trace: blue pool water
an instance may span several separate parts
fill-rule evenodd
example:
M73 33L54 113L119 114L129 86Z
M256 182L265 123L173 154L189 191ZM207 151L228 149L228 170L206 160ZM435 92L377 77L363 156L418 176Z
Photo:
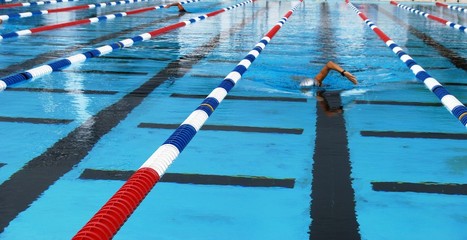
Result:
M267 46L194 138L144 200L116 234L114 239L448 239L456 240L467 239L467 138L466 129L384 44L343 1L304 1ZM218 84L296 2L260 0L154 38L42 77L16 84L0 93L0 128L2 133L0 159L0 239L71 239L122 185L131 172L137 170ZM0 51L0 79L51 62L230 6L242 1L203 0L184 5L189 13L179 14L175 8L157 10L98 23L65 28L1 41ZM354 2L358 8L463 103L467 103L466 63L467 53L465 34L386 3ZM132 4L9 20L0 25L0 33L4 33L167 3L158 1ZM315 75L330 59L358 77L359 85L355 86L335 72L330 73L323 88L299 89L299 81ZM467 24L467 15L426 3L406 3L411 6L463 25ZM27 8L1 9L0 14L88 4L91 0ZM137 89L146 82L156 83L154 89Z

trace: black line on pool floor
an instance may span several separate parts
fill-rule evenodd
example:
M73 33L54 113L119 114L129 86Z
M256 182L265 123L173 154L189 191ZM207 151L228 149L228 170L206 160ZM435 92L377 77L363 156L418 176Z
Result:
M67 124L73 121L74 120L66 119L62 119L42 118L35 118L15 117L4 117L0 116L0 122L9 122L24 123L43 124Z
M370 137L377 137L400 138L417 138L440 139L445 139L462 140L466 140L467 138L467 134L448 133L426 132L409 132L387 131L361 131L361 136Z
M137 72L119 71L112 71L94 70L62 70L61 72L77 73L94 74L99 74L122 75L148 75L148 73L146 72Z
M443 85L450 86L467 86L467 83L460 83L450 82L444 83L443 81ZM465 106L465 103L464 104Z
M98 112L93 118L87 121L72 131L66 136L58 141L44 152L27 163L7 180L0 185L0 233L4 231L5 227L22 212L26 210L36 199L62 176L69 171L84 158L99 140L116 126L155 89L169 79L174 79L179 78L191 70L192 66L196 64L218 47L221 35L225 35L225 32L221 32L202 45L189 54L189 57L172 61L167 66L136 89L122 97L119 101ZM227 34L231 36L242 29L251 22L251 17L248 21L244 21L237 26L229 29ZM158 23L162 19L157 19Z
M466 59L461 56L457 53L448 48L447 48L432 38L428 35L418 30L412 26L397 18L392 14L385 10L381 8L377 8L376 10L382 13L395 22L397 22L399 26L403 26L412 34L421 40L426 44L432 47L436 50L438 54L444 57L450 61L453 65L460 69L467 70L467 63ZM376 8L375 5L371 7Z
M412 106L431 107L441 107L444 105L441 103L437 103L417 102L411 102L391 101L382 101L374 100L376 101L360 100L355 100L354 102L357 104L362 104L381 105L389 105L408 106ZM465 102L464 105L466 105Z
M299 98L281 97L264 97L244 96L229 96L229 95L225 97L225 99L232 100L240 100L261 101L276 101L295 102L307 102L307 99L303 98ZM184 98L192 98L203 99L207 97L207 95L187 94L174 93L169 97Z
M314 161L312 173L311 210L311 214L312 222L310 228L310 239L321 239L326 240L331 239L335 240L339 239L346 240L361 239L358 230L359 226L356 218L355 209L354 191L352 187L351 178L351 168L345 119L342 112L338 110L341 103L340 92L325 92L322 96L324 97L326 106L321 106L322 102L318 101L316 105L317 111L316 134L315 146L313 159Z
M442 85L445 86L458 86L463 87L467 86L467 83L450 82L443 82ZM415 84L420 85L420 82L412 81L408 82L404 82L404 84ZM448 69L450 69L449 67Z
M205 74L191 74L192 77L203 78L209 78L220 79L224 79L226 75L221 75Z
M304 129L296 128L282 128L260 127L238 126L216 125L203 125L201 129L203 130L226 131L250 132L261 133L269 133L292 134L302 134ZM175 129L181 125L179 124L171 124L149 123L141 123L137 126L140 128L152 128L171 129Z
M382 105L390 105L409 106L422 106L433 107L437 107L444 106L440 103L432 103L414 102L410 102L390 101L378 101L372 100L374 101L362 100L355 100L354 102L357 104L363 104Z
M62 93L81 94L93 94L112 95L118 93L117 91L113 91L89 90L73 90L59 89L39 88L18 88L14 87L12 88L8 88L5 90L10 91L15 91L34 92L39 92L58 93Z
M5 163L0 163L0 168L6 165Z
M249 187L272 187L293 188L295 183L295 179L279 179L254 176L235 176L215 175L197 174L175 173L165 173L159 182L165 182L187 184L216 185L227 185ZM103 170L85 169L79 178L81 179L104 180L126 180L135 172L133 171Z
M467 195L467 184L456 184L452 183L444 184L432 182L413 183L405 182L371 182L373 190L377 191L394 192L406 192L429 193L446 194L455 195Z
M237 60L220 59L211 59L209 60L208 61L208 62L221 63L227 63L238 64L239 61Z
M162 62L170 61L173 59L167 58L162 58L164 57L157 58L143 57L125 56L101 56L103 57L98 57L101 58L108 59L125 60L125 61L132 60L148 60Z

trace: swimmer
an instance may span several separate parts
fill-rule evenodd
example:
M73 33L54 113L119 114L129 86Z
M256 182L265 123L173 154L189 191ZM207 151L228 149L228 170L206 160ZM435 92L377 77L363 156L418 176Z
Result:
M182 5L178 2L177 3L167 4L169 5L165 6L165 8L169 8L173 6L177 6L180 13L181 12L186 12L186 11Z
M345 70L337 64L331 61L330 60L312 80L312 78L308 78L302 81L300 84L301 87L307 87L316 86L320 87L327 76L330 70L334 70L338 72L343 76L345 77L354 84L358 84L356 77L350 73Z

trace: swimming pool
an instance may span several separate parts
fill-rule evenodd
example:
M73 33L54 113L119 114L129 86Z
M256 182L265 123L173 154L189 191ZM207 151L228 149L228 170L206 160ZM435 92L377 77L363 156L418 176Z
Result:
M307 2L302 3L258 57L167 172L116 234L114 239L329 239L333 236L344 239L465 239L467 226L466 208L467 156L465 127L442 106L436 96L424 87L404 65L344 2ZM0 203L2 228L0 239L71 239L123 184L174 131L203 100L296 2L284 1L256 1L145 41L37 78L12 85L1 93L0 124L2 130L0 164ZM58 29L1 41L1 78L51 62L202 15L244 1L223 1L203 0L184 5L189 13L179 14L175 8L156 10L96 23ZM357 7L465 105L467 99L465 77L465 34L386 3L355 3ZM170 2L149 1L144 2L9 20L0 25L1 34L66 21L71 21L161 4ZM358 77L360 84L356 87L335 73L331 73L322 89L299 89L297 80L313 76L330 59ZM466 26L466 15L428 3L405 3ZM28 8L1 9L0 14L23 11L90 4L91 0Z

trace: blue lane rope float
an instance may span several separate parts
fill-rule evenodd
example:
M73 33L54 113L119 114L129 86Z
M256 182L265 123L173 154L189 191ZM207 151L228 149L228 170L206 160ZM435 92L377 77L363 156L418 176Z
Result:
M54 0L50 1L46 1L28 2L16 3L6 4L0 5L0 9L12 8L19 7L40 6L39 5L55 4L60 3L72 2L81 1L79 0Z
M410 12L420 15L424 17L441 23L452 28L459 30L464 33L467 32L467 28L465 26L452 22L436 16L426 13L398 3L395 1L393 1L389 2L393 5L395 5L400 8L404 9Z
M159 9L164 8L170 4L162 5L137 9L125 12L121 12L113 14L104 15L86 19L82 19L78 20L55 24L38 27L29 29L23 30L2 34L0 34L0 41L4 39L14 38L16 37L30 35L35 33L53 30L61 28L74 26L78 25L94 23L98 22L111 20L122 17L133 15L145 12ZM187 0L189 1L180 2L180 4L184 4L201 1L202 0Z
M132 46L134 44L139 42L148 40L159 35L197 22L243 5L253 2L255 0L249 0L244 2L233 5L227 8L222 9L181 22L157 29L156 30L138 35L131 38L125 39L118 42L93 49L83 53L74 55L73 56L55 61L49 64L42 65L25 71L25 72L20 73L6 77L0 79L0 91L2 91L13 84L47 75L55 71L58 71L73 64L83 62L90 58L98 57L119 49Z
M80 10L92 9L97 8L104 8L107 6L112 6L130 4L140 2L145 2L150 0L123 0L121 1L108 2L92 4L84 5L80 5L71 7L59 8L44 10L39 10L30 12L12 13L4 15L0 15L0 22L9 20L11 18L24 18L29 17L49 14L53 13L73 11Z
M346 0L347 3L367 25L370 28L382 39L385 43L406 65L413 73L419 81L423 82L427 88L437 96L441 101L441 102L451 114L457 118L466 128L467 126L467 107L462 104L457 98L449 93L436 79L431 76L419 65L407 54L392 40L369 19L353 5L350 1Z
M189 143L229 92L241 78L248 68L291 15L302 1L300 0L295 6L284 15L281 19L255 46L237 65L224 79L203 101L173 133L147 160L113 196L104 205L86 224L73 238L73 240L111 239L164 174L169 167Z
M438 6L448 8L454 10L458 10L456 11L467 13L467 9L457 6L444 4L445 3L435 2L436 6Z

